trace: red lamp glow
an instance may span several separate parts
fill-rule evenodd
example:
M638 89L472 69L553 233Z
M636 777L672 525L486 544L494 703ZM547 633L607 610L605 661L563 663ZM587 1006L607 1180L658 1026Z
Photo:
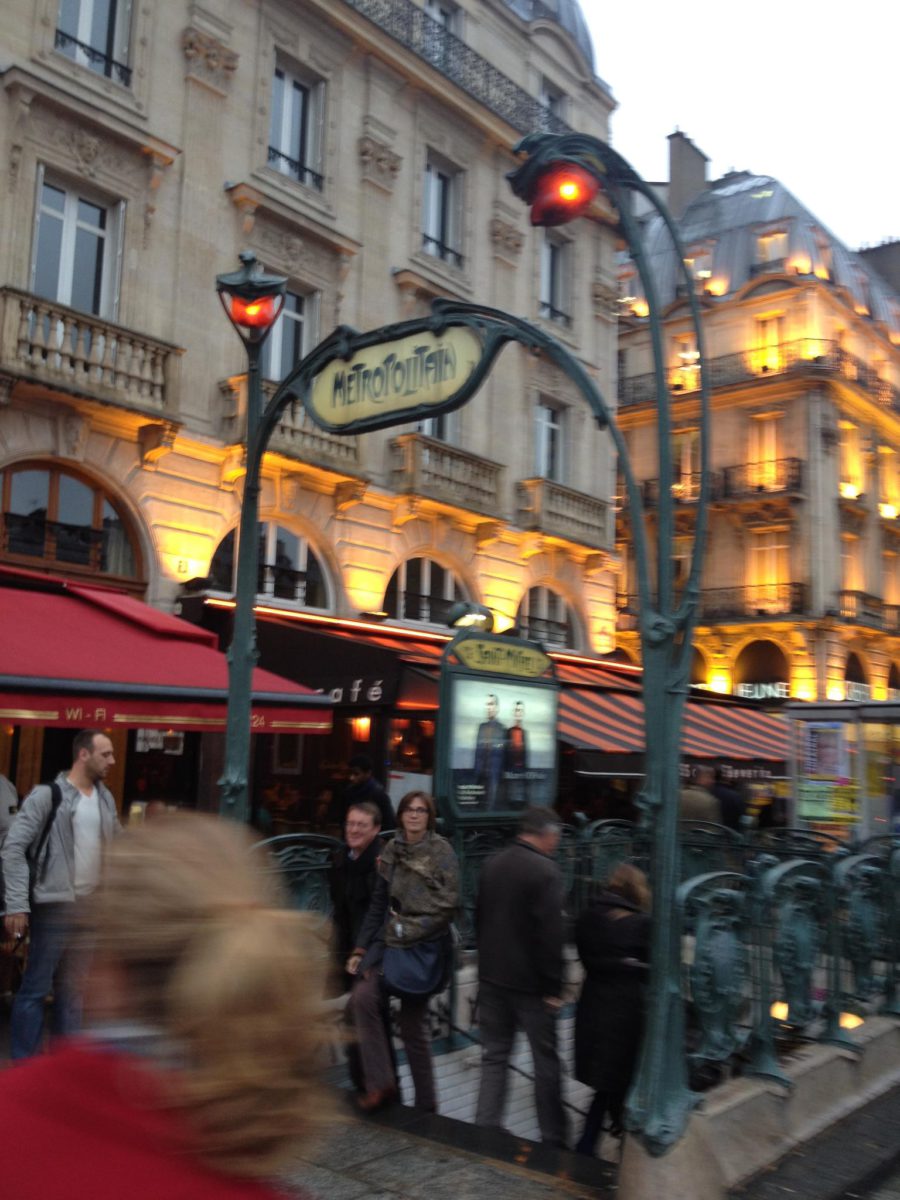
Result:
M582 167L566 164L555 164L539 177L531 205L531 225L549 227L567 223L583 215L594 199L600 189L599 181Z
M233 294L230 298L230 315L233 322L240 327L250 329L264 329L273 324L279 313L281 305L276 302L279 298L275 296L264 296L256 299L248 300Z

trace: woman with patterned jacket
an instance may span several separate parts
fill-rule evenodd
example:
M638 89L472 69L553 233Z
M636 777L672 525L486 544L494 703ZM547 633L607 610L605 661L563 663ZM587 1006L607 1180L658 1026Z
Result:
M356 1102L363 1112L371 1112L394 1101L398 1095L397 1080L382 1018L382 959L385 946L406 947L447 935L459 902L459 873L457 859L448 841L434 832L436 813L433 797L416 790L402 797L397 810L398 832L382 854L372 903L359 935L359 941L347 963L348 973L357 976L350 999L358 1034L366 1091ZM401 998L400 1031L414 1084L416 1105L427 1111L436 1111L436 1097L427 1022L428 998Z

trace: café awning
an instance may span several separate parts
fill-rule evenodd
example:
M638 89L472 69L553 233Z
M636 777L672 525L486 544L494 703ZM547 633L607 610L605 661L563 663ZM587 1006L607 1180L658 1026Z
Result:
M690 757L753 760L784 763L789 757L790 730L787 722L777 717L733 703L691 699L686 702L683 722L682 753ZM639 693L565 687L560 692L559 713L559 737L579 748L614 753L644 753L643 701Z
M122 592L2 567L0 571L0 719L15 724L117 728L140 727L189 731L225 731L228 673L226 657L217 648L216 635L154 608ZM331 728L331 700L305 687L258 668L253 673L252 731L280 733L327 733Z

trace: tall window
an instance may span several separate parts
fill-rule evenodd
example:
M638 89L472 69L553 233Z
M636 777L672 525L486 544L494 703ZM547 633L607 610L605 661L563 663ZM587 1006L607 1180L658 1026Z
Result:
M6 557L42 561L64 571L81 568L90 573L132 578L137 576L137 555L126 523L111 499L99 486L61 469L26 464L0 471L0 496L3 502L0 517L0 552Z
M570 245L556 235L546 231L541 248L540 301L539 308L540 316L568 327L573 322L569 311L571 296L570 269Z
M861 544L856 536L844 534L842 538L841 549L841 565L842 587L844 591L860 592L864 591L864 576L861 555Z
M131 69L128 65L131 17L131 0L60 0L55 41L56 49L80 64L127 87L131 84Z
M679 431L672 439L673 481L673 495L684 501L695 500L699 497L700 485L700 434L698 429Z
M303 607L325 609L329 607L327 583L320 563L305 538L274 522L261 522L258 527L258 561L257 594L296 602ZM212 560L210 575L216 588L225 591L234 590L235 554L235 532L231 531L221 542Z
M83 191L42 178L39 185L39 199L33 250L32 289L37 295L104 318L115 314L120 234L122 230L123 206L106 204Z
M879 495L880 513L883 518L891 519L900 516L900 465L896 451L891 447L880 445L878 459L879 477Z
M322 160L322 122L324 106L324 83L278 65L275 70L273 79L268 160L270 166L301 183L321 191L323 187Z
M790 553L789 529L779 529L756 531L751 534L748 569L750 594L748 608L751 613L775 613L789 611Z
M542 398L536 402L534 413L535 455L535 476L563 483L566 467L565 456L565 410L552 402Z
M754 332L754 349L752 353L752 369L758 373L777 372L784 368L783 356L784 324L783 318L780 314L763 316L756 320Z
M412 558L401 564L390 579L384 598L384 610L389 616L397 619L430 623L445 624L454 602L467 598L463 588L453 572L428 558Z
M565 119L565 93L545 77L542 77L538 100L543 116L542 126L549 131L555 131L557 122Z
M425 419L417 423L417 431L427 437L451 444L457 440L459 412L452 412Z
M431 21L424 22L423 35L423 50L425 57L439 68L445 70L449 67L455 38L461 36L461 12L457 5L448 0L426 0L425 11Z
M429 153L426 163L423 193L423 251L461 269L464 261L461 251L461 195L462 181L461 174Z
M842 419L838 421L839 429L840 475L839 489L841 496L847 499L855 499L863 493L865 488L864 465L859 427L846 420Z
M317 302L317 296L287 292L284 306L263 347L262 373L264 378L272 380L281 380L314 345Z
M696 391L700 385L699 353L697 349L695 333L677 334L673 340L673 366L671 384L674 391Z
M780 439L779 434L780 421L777 417L769 415L751 419L749 431L747 468L749 486L770 490L777 489L783 485L783 480L779 478Z
M516 621L523 637L537 640L552 648L573 648L575 644L577 623L563 596L545 586L530 588L523 598L518 611Z

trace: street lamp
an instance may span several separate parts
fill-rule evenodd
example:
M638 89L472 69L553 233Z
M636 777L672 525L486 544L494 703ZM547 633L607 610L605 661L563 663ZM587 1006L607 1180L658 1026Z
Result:
M659 490L654 571L651 566L642 499L623 439L612 418L607 417L616 445L627 489L638 582L645 719L645 782L640 800L651 835L651 883L653 894L650 977L645 1032L636 1076L627 1100L626 1127L637 1134L650 1155L661 1155L682 1137L695 1099L688 1086L684 1040L684 1017L680 983L681 933L676 894L679 881L678 823L680 732L691 662L693 629L696 622L709 490L708 450L709 399L699 312L685 252L670 214L630 165L604 142L585 134L530 134L514 149L526 158L508 177L513 193L530 205L532 225L556 226L586 214L601 190L610 201L644 288L654 361L659 460ZM701 475L690 574L679 596L676 590L673 563L674 509L670 403L658 297L631 202L635 192L661 216L671 238L695 330L701 386L700 425ZM590 388L584 393L596 409Z
M248 792L252 674L258 656L253 608L257 588L259 477L265 443L260 444L262 399L260 364L261 349L284 304L287 278L265 273L252 252L241 252L241 270L216 276L216 289L225 312L247 350L248 362L247 391L246 468L239 526L232 639L228 652L229 682L224 771L220 783L220 813L244 823L249 813Z

